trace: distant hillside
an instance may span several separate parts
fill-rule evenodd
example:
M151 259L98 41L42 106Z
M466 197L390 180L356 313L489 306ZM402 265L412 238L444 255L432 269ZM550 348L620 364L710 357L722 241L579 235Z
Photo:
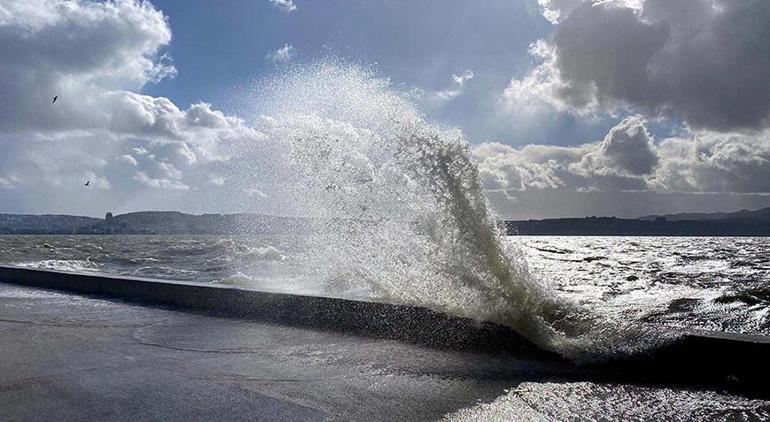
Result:
M176 212L152 212L137 212L114 216L108 213L104 219L62 215L22 215L0 214L0 234L162 234L166 235L179 234L258 234L286 232L304 224L302 220L294 218L269 216L254 214L215 214L193 215Z
M506 221L506 228L509 235L599 235L677 236L770 236L770 207L756 211L745 210L733 213L694 213L659 216L655 215L642 217L638 219L623 219L612 217L596 217L517 221Z
M85 226L96 224L103 220L95 218L87 217L63 215L28 215L6 214L0 214L0 234L7 234L11 233L22 234L34 234L38 233L57 234L61 234L72 233Z
M105 234L257 234L286 232L302 222L297 218L277 217L254 214L212 214L194 215L177 212L155 212L151 211L130 213L112 217L108 216L96 224L85 226L78 230L78 233Z
M718 220L743 221L770 222L770 207L754 211L742 210L737 212L727 213L722 212L716 213L684 213L664 215L655 215L640 217L639 220L651 221L664 219L667 221L711 221Z

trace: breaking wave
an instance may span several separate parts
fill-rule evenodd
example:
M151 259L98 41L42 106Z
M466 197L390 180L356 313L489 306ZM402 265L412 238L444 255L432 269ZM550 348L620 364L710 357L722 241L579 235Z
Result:
M16 265L21 267L51 270L73 272L87 272L96 270L98 267L91 261L87 259L80 260L66 259L49 259L40 261L16 263Z
M279 172L285 181L284 192L296 204L299 213L311 219L313 244L318 245L308 263L323 281L326 292L340 296L364 290L381 299L424 306L457 315L507 324L541 347L577 359L594 359L638 350L661 341L640 328L592 314L556 296L543 281L531 275L520 248L504 240L480 183L478 171L462 133L427 122L408 95L399 93L388 80L377 78L370 68L329 60L297 67L273 78L256 95L265 109L258 128L284 149L279 160Z

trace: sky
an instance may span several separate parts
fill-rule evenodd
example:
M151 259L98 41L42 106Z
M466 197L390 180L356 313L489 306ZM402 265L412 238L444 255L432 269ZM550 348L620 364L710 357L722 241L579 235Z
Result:
M770 3L765 0L443 0L276 0L168 1L4 0L0 8L0 212L99 215L151 209L199 213L252 211L281 214L280 186L264 153L272 148L264 130L266 80L324 60L362 65L392 89L410 98L431 123L463 131L491 204L505 218L536 218L604 215L632 217L656 213L729 211L770 206Z

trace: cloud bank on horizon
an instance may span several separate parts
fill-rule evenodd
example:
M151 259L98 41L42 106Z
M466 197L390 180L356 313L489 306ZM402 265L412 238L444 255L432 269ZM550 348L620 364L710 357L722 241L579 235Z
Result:
M433 88L418 87L429 114L465 104L471 89L487 89L496 106L492 116L477 116L493 125L547 125L555 119L615 123L602 139L574 139L569 130L552 143L528 144L520 139L474 139L473 154L494 204L508 217L547 217L593 214L637 215L669 211L730 209L739 206L770 205L770 87L762 79L770 72L770 38L765 36L770 16L770 4L760 0L539 0L535 6L553 26L549 36L532 40L528 53L534 62L529 71L512 77L506 87L483 82L483 68L461 68L449 74ZM245 211L241 193L256 199L263 212L280 212L282 206L270 200L269 158L257 154L244 155L238 146L249 143L251 150L270 151L269 142L254 124L200 101L183 109L168 98L143 94L145 87L164 82L182 72L165 52L172 41L170 18L151 3L123 0L113 2L12 0L0 3L0 88L5 100L0 105L0 195L4 196L1 212L71 212L98 214L105 210L174 209L196 212ZM279 49L262 53L267 64L290 63L298 53L287 39ZM303 12L302 3L269 0L275 11L290 18ZM234 180L228 175L247 167L249 179ZM84 193L80 186L89 179L94 188Z

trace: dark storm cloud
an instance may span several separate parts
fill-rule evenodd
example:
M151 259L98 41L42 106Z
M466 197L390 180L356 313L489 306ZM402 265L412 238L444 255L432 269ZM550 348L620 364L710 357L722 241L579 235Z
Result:
M548 43L555 56L547 70L551 79L558 79L559 87L548 92L555 100L580 110L596 103L609 110L626 106L653 116L685 119L692 127L723 131L739 129L757 129L767 127L770 114L770 84L766 83L770 68L770 2L762 0L649 0L639 2L611 1L600 2L585 1L577 7L571 2L559 13L560 21Z

